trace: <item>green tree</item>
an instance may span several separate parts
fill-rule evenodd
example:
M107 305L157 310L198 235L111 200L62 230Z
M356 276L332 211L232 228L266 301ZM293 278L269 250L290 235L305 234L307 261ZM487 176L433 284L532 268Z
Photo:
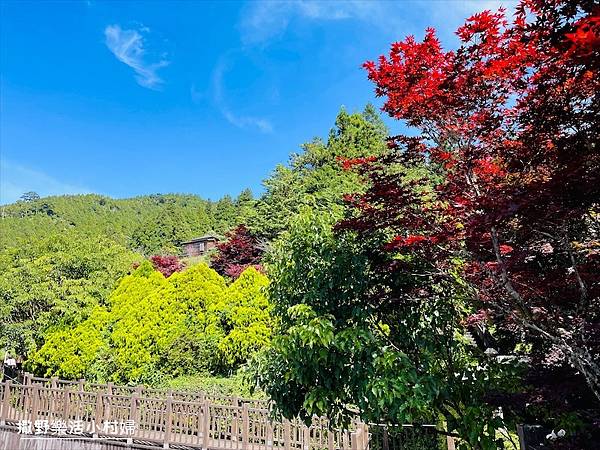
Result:
M43 346L31 356L27 366L35 372L44 375L60 375L68 378L85 377L94 380L127 383L156 383L167 377L202 373L231 374L252 355L270 341L272 322L269 304L263 291L268 282L265 276L252 269L245 271L236 282L228 286L223 278L205 264L200 263L182 272L175 273L166 279L146 260L131 275L125 276L110 297L106 308L94 309L94 315L76 326L64 326L49 333Z
M214 204L214 225L213 229L218 232L224 232L235 225L238 210L234 201L229 195L225 195Z
M118 279L128 272L138 257L118 244L103 238L92 240L72 229L63 229L49 235L30 240L18 240L0 253L0 315L4 318L0 323L0 347L11 349L24 356L42 344L44 334L49 328L78 324L87 317L95 306L105 304Z
M237 210L236 217L236 225L244 223L253 215L256 205L257 201L254 197L252 191L249 189L244 189L238 196L235 201L235 205Z
M268 285L268 279L254 268L250 267L243 272L228 288L225 296L217 303L211 307L211 311L218 316L225 335L218 346L227 367L237 367L259 350L270 342L273 328L273 322L271 316L271 306L267 299L265 290Z
M348 421L356 408L364 420L379 423L438 424L440 433L464 437L475 448L495 449L495 430L504 424L491 405L483 400L487 395L510 388L515 361L502 363L483 354L465 332L461 322L469 312L465 306L466 286L457 275L451 280L441 280L420 271L419 261L395 261L400 266L405 265L412 270L393 274L380 270L376 261L386 257L376 242L359 240L353 233L333 233L333 222L328 215L305 209L292 223L290 228L275 245L267 268L271 279L269 294L281 324L270 346L256 365L256 375L260 385L286 417L300 416L307 421L314 414L328 416L339 424ZM411 298L397 296L407 286L413 286ZM432 294L421 297L420 290L426 284ZM460 261L455 261L451 272L458 273Z
M303 145L301 153L292 155L288 166L278 165L270 177L264 181L265 193L257 203L255 214L248 218L248 227L256 234L269 240L276 238L287 226L288 222L304 205L320 211L328 211L339 218L343 211L343 194L360 191L363 186L357 174L342 170L339 158L354 158L383 154L386 148L387 129L372 106L368 104L363 112L350 114L342 109L336 119L334 128L330 132L326 143L318 137Z
M182 242L204 233L210 229L210 219L204 209L171 203L154 216L150 217L136 228L131 235L130 246L146 255L160 253L179 254Z

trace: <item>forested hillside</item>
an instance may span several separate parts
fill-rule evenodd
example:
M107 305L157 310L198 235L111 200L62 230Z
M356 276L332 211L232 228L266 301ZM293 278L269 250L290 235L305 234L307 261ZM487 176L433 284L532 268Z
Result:
M19 240L26 240L70 229L74 229L86 236L93 237L99 236L106 237L125 247L143 254L153 254L158 252L177 253L181 242L209 231L223 233L236 224L244 221L244 217L253 203L252 193L248 190L241 193L236 199L226 196L217 201L209 201L194 195L174 194L158 194L126 199L113 199L95 194L51 197L29 199L2 207L2 237L0 243L2 249L9 247Z
M70 378L83 377L103 381L158 383L169 377L202 375L230 375L270 339L273 326L264 286L269 282L261 272L263 259L294 218L307 207L339 220L342 216L345 193L363 191L360 175L343 169L340 158L382 155L388 132L375 109L369 104L362 113L349 113L341 109L326 139L314 138L292 154L288 165L278 165L264 182L265 193L258 199L247 189L235 198L227 196L215 201L188 194L156 194L127 199L114 199L96 194L41 197L30 191L19 202L1 207L0 274L0 348L23 358L26 368L40 375L57 375ZM224 237L216 255L195 259L181 259L181 242L210 232ZM217 273L204 263L210 263Z

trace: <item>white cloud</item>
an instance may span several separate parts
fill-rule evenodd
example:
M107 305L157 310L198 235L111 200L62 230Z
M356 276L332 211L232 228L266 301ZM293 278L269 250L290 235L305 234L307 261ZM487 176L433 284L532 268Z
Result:
M271 133L273 130L273 126L268 120L260 118L248 116L238 116L229 110L223 110L222 112L225 118L231 123L236 126L240 128L256 128L260 131L264 133Z
M282 35L294 17L326 21L333 21L351 19L361 20L383 28L396 28L402 25L402 18L396 14L390 14L390 8L394 6L394 2L383 2L371 0L324 1L306 0L298 0L294 1L268 2L251 2L245 12L240 24L242 42L249 45L263 43L272 38Z
M0 204L10 203L18 200L23 193L31 191L37 192L41 196L68 194L79 194L90 193L91 191L85 187L73 185L57 180L42 172L4 160L0 160Z
M489 10L494 12L504 7L507 17L510 18L515 11L518 1L516 0L446 0L438 2L423 2L423 6L430 9L432 16L438 18L445 17L453 22L462 24L466 18L474 14L485 10ZM432 3L438 3L438 6L446 6L442 7L434 8Z
M229 107L225 98L224 75L228 67L226 58L222 57L214 69L212 78L213 88L213 97L215 104L227 121L239 128L254 128L264 133L270 133L274 130L271 122L266 119L258 117L237 114Z
M464 0L462 1L464 9L470 12L475 12L479 11L488 10L495 11L502 7L506 9L508 13L517 6L518 2L517 0Z
M298 19L324 21L357 20L386 31L397 39L420 29L414 29L414 16L431 17L442 33L453 33L458 25L463 23L465 18L477 12L487 9L496 10L500 7L505 7L509 17L514 11L518 0L409 0L397 1L363 0L331 1L307 0L294 0L296 1L258 2L250 2L244 12L240 22L241 41L246 45L260 45L283 35L292 21Z
M157 62L147 62L147 50L145 47L145 39L142 33L149 33L149 28L141 26L138 30L132 29L123 29L118 25L109 25L104 30L106 46L115 56L120 61L132 68L135 72L135 79L141 86L152 89L157 89L164 81L156 74L159 69L168 65L169 61L163 56L159 57Z

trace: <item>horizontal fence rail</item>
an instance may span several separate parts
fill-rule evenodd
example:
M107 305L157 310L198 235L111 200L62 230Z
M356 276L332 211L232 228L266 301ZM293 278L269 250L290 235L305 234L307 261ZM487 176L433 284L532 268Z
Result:
M180 401L201 402L208 400L212 403L224 405L239 406L245 403L252 407L259 408L269 408L268 401L257 399L248 399L240 397L219 395L206 393L202 391L190 391L163 389L148 388L144 386L133 386L115 385L111 383L102 384L89 382L83 379L77 381L69 380L64 380L57 378L49 378L35 377L30 374L25 374L22 384L29 385L37 384L46 387L72 389L94 392L99 391L117 395L130 396L136 394L141 397L161 398L165 398L170 395L176 400Z
M328 419L315 417L310 427L297 420L275 421L271 419L267 402L263 401L197 393L93 383L26 376L22 385L7 381L0 385L0 425L22 430L23 424L30 424L29 434L79 436L125 442L130 445L149 445L166 448L200 448L210 450L325 450L366 450L370 441L367 425L355 420L347 431L330 429Z

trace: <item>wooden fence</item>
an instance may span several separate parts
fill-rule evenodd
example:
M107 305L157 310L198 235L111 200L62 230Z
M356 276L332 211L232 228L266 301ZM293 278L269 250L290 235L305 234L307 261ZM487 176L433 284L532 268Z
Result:
M0 385L0 425L14 427L27 423L32 426L31 433L56 434L55 423L65 427L75 424L77 428L65 432L112 442L121 441L130 445L161 446L165 448L200 448L208 450L277 450L366 450L368 446L368 427L357 421L347 430L330 430L327 419L315 417L310 427L298 421L274 421L270 419L268 405L265 401L209 395L203 392L198 393L88 383L84 379L77 382L33 377L27 374L22 385L6 381Z

